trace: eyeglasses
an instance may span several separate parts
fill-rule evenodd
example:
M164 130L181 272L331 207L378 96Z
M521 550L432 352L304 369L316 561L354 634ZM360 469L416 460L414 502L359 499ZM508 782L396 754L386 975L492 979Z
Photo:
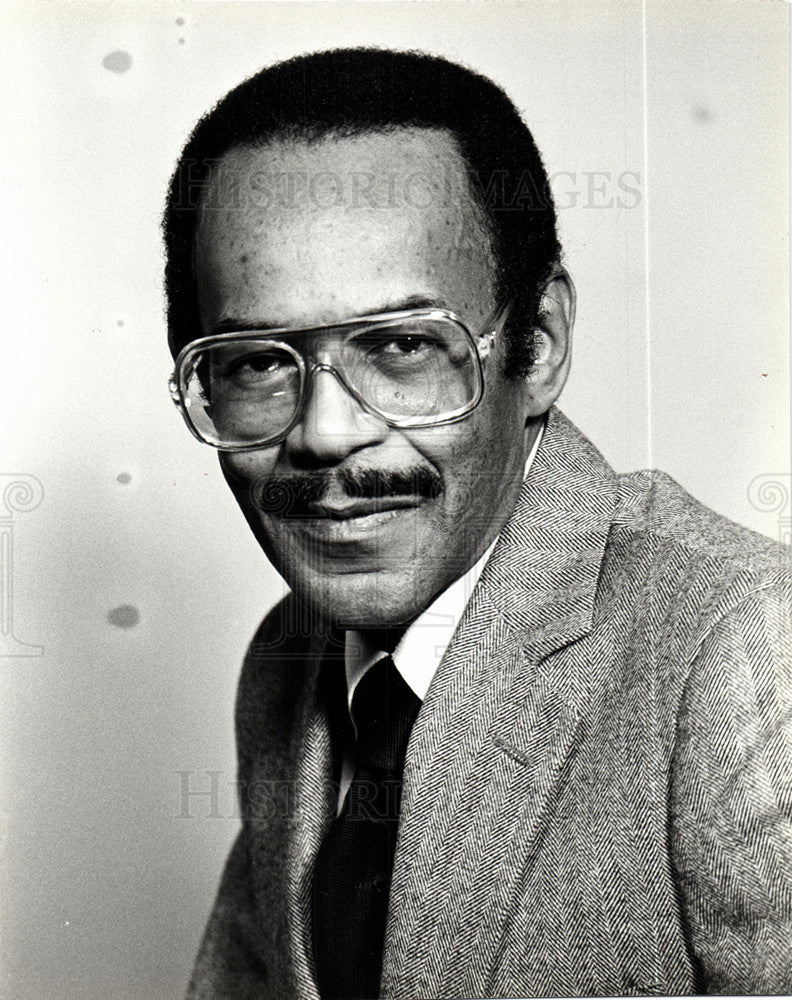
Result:
M509 304L502 305L476 338L455 314L443 309L416 309L358 317L329 326L223 333L198 339L185 346L179 354L169 384L171 396L195 438L220 450L242 452L273 445L285 439L302 418L315 372L331 372L363 410L398 428L421 428L451 423L466 417L480 402L484 393L483 361L491 352Z

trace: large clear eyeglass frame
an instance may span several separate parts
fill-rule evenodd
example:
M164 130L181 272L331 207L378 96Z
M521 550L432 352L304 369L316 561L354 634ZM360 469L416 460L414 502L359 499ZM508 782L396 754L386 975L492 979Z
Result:
M230 452L245 452L273 446L285 440L302 419L310 394L310 381L316 371L330 371L364 411L383 420L390 426L401 429L434 427L454 423L467 417L481 403L485 388L483 363L493 350L496 339L511 306L509 300L498 306L478 336L474 336L461 318L453 311L437 308L422 308L364 315L324 326L288 327L226 332L199 338L185 345L177 356L169 384L171 398L192 434L197 440L218 450ZM404 320L450 321L460 328L469 340L475 362L476 387L473 399L458 409L430 416L396 417L381 410L365 399L333 365L306 358L283 338L331 330L343 330L362 326L397 323ZM191 418L187 395L187 377L192 368L192 360L206 349L230 342L263 341L289 353L296 362L300 378L299 403L289 424L277 435L243 444L228 445L212 440L199 430Z

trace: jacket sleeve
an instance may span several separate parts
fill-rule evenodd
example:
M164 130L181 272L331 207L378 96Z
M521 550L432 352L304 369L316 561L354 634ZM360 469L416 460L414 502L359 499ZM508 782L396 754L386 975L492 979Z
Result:
M283 601L266 616L251 644L243 665L237 694L236 725L238 776L242 828L230 852L195 964L187 995L188 1000L278 1000L289 993L283 979L284 956L289 953L280 870L284 849L285 824L272 822L287 815L272 787L290 788L289 746L294 710L302 690L304 671L294 667L303 660L283 658L284 634L295 632L293 612Z
M790 619L788 592L770 585L750 592L709 630L694 662L681 707L671 779L671 851L690 950L698 967L700 989L705 993L742 994L792 993L792 652L789 639Z
M263 996L262 990L266 979L266 970L261 957L257 954L256 943L260 937L253 897L248 858L247 834L244 828L239 834L228 857L212 912L207 925L187 992L187 1000L252 1000Z

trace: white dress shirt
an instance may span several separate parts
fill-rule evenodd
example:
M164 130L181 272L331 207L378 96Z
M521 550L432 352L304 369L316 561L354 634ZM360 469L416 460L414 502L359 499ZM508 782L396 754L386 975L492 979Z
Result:
M478 561L436 598L434 602L409 626L391 655L395 666L415 695L423 702L436 671L464 611L477 582L498 540L498 535ZM356 686L373 665L388 654L372 644L364 633L349 629L345 635L345 665L348 700L350 711ZM347 752L344 758L340 783L338 809L339 813L353 777L351 752ZM545 430L542 424L527 459L524 472L526 478L541 442Z

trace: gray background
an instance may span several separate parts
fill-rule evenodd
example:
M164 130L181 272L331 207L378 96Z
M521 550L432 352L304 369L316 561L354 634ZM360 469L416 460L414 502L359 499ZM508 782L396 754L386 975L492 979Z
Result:
M191 440L168 399L158 217L169 172L193 122L227 89L266 63L311 48L367 43L422 48L462 60L506 86L533 130L555 182L567 262L580 290L575 359L562 406L619 470L661 466L705 502L736 520L773 536L789 532L788 5L782 2L592 2L465 3L449 2L5 4L0 12L2 99L2 426L8 431L0 473L32 475L44 491L41 503L29 510L0 510L0 530L15 546L7 555L5 633L42 648L41 656L0 656L2 785L2 997L94 1000L179 997L234 829L232 705L239 660L255 624L284 588L255 546L208 449ZM209 791L216 779L216 796L182 798L182 790Z

